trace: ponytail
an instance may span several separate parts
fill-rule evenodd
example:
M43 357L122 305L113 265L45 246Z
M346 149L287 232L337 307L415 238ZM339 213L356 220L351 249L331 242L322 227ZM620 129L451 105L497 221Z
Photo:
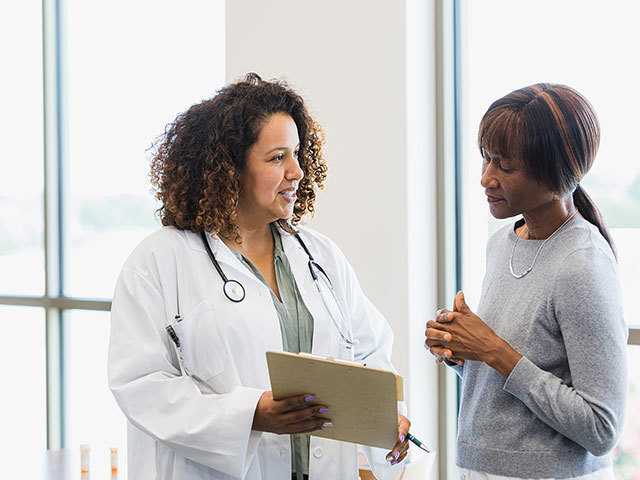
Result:
M581 216L598 228L599 232L605 239L609 245L615 257L617 258L617 252L612 238L609 231L606 226L603 218L599 210L584 189L579 184L573 193L573 198L574 204Z

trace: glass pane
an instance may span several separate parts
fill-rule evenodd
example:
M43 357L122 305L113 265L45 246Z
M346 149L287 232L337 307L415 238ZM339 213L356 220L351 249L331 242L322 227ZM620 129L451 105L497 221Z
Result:
M640 417L637 413L640 409L640 346L629 346L630 381L631 382L627 407L627 414L622 436L615 453L616 459L615 467L618 480L637 480L640 470Z
M121 478L127 478L123 476L126 453L126 420L108 387L107 362L110 321L108 312L79 311L67 311L64 318L65 334L65 418L66 422L65 435L65 446L72 452L78 452L81 444L89 444L91 448L91 472L97 472L99 478L111 478L102 474L110 471L109 449L115 447L119 449L119 458Z
M0 184L0 273L0 294L41 295L44 291L43 206L43 120L42 39L41 0L4 3L0 8L0 56L3 70L0 103L2 110L0 117L0 142L2 146Z
M125 259L139 241L158 227L148 177L148 148L177 114L205 97L212 96L224 81L224 1L157 2L152 0L131 1L121 0L98 4L81 0L65 0L67 95L68 153L67 254L65 294L73 296L110 298L112 294L117 275Z
M604 211L609 225L613 227L640 227L640 164L632 153L635 149L635 124L629 121L640 104L640 99L627 93L640 79L640 63L619 60L631 54L640 37L635 20L640 14L640 4L626 2L622 8L607 8L603 3L572 0L557 2L551 0L510 2L506 0L487 0L478 6L469 1L465 3L470 13L467 25L465 93L468 99L466 106L468 152L475 150L475 136L480 118L492 101L517 88L541 81L567 84L581 91L594 105L601 122L602 138L599 154L592 171L586 178L585 186ZM544 25L545 35L539 35L540 25ZM526 17L526 22L517 21ZM594 68L595 58L598 66Z
M476 136L481 117L492 102L514 89L539 82L563 83L576 88L590 100L599 116L602 132L600 149L593 168L582 183L602 212L616 243L623 289L625 317L629 324L640 325L640 318L631 301L640 289L640 280L637 275L640 264L640 165L636 158L635 112L640 108L640 98L630 93L640 81L640 66L639 62L619 60L635 58L634 46L640 43L640 33L635 22L640 14L640 4L629 2L611 8L600 2L538 0L534 1L486 0L480 3L464 0L463 39L463 115L461 129L463 154L463 288L472 305L478 302L484 267L484 250L488 236L502 224L490 218L480 181L481 158L476 145ZM640 468L640 430L637 418L627 415L627 426L619 447L617 461L620 478L631 479ZM639 347L632 347L631 360L633 385L627 412L634 412L640 404L638 378ZM542 25L545 35L539 34Z
M0 449L2 461L2 478L37 478L39 463L46 449L47 420L46 407L46 349L45 318L43 309L36 308L0 306L0 327L10 341L3 341L0 350L0 363L3 367L3 381L4 385L0 413L0 422L2 433L0 437Z

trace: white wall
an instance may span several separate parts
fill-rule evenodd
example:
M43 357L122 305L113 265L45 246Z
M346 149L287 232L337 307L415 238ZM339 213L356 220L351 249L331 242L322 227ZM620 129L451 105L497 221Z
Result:
M228 0L226 10L226 79L231 82L251 70L266 78L284 78L304 96L326 133L326 156L329 166L327 188L319 196L316 215L309 223L335 240L351 261L367 294L389 320L395 333L394 362L406 381L406 392L415 432L434 446L437 441L437 369L422 347L425 321L436 306L435 220L435 141L433 1L399 0L374 2L363 0L310 2L297 0Z

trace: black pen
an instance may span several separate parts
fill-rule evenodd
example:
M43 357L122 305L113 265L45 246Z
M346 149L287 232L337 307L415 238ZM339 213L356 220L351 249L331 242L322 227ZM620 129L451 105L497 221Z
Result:
M409 433L407 433L406 438L413 443L418 447L424 451L428 453L431 453L429 449L424 446L423 442L416 438L416 437Z

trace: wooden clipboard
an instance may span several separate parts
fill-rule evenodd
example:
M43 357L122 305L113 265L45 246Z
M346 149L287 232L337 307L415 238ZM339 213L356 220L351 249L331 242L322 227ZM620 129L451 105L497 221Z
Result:
M321 357L315 355L268 351L266 356L274 399L278 400L286 397L308 393L315 394L317 404L326 405L329 409L327 416L333 422L333 427L313 432L315 436L388 449L392 449L397 440L398 420L397 402L403 400L403 381L402 377L390 371L366 367L358 363Z

